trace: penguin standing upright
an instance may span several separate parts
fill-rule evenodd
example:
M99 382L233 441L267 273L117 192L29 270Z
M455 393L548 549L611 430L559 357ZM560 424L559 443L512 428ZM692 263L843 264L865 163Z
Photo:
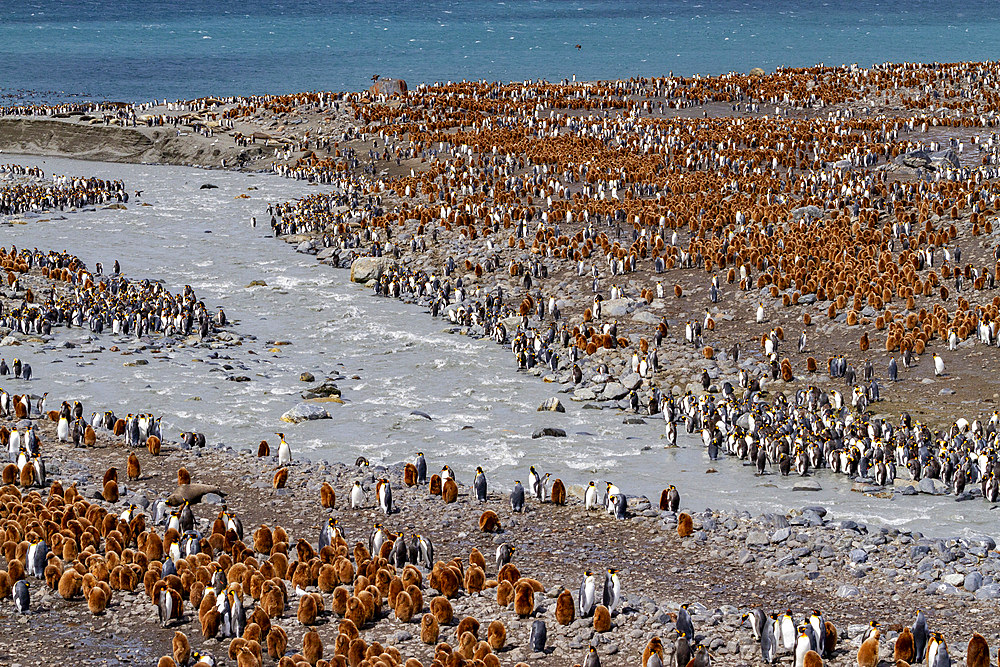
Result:
M928 660L928 667L951 667L951 661L946 642L940 633L935 633L938 639L938 643L933 662Z
M532 492L538 500L543 501L543 490L541 477L532 464L529 469L529 486Z
M592 480L585 492L585 509L589 511L595 508L597 504L597 492L595 483Z
M290 447L286 441L283 433L276 433L280 439L280 443L278 449L278 466L288 466L291 462L291 452Z
M683 633L679 633L678 637L675 641L675 651L674 651L676 666L679 667L686 667L691 658L690 639Z
M627 519L627 501L625 495L620 493L613 496L614 501L613 504L613 514L616 519L621 520Z
M427 465L424 456L422 452L418 452L415 461L415 465L417 472L417 483L422 485L427 483Z
M600 659L596 649L594 646L589 646L588 654L581 667L601 667ZM649 662L646 667L650 667Z
M812 649L811 641L804 628L803 627L797 636L794 651L794 667L804 667L804 662L805 654Z
M773 664L777 658L778 641L775 632L775 616L773 614L765 617L760 640L762 661L768 664Z
M338 529L337 526L338 520L334 518L330 518L321 530L318 542L318 546L319 550L322 550L324 546L329 546L333 544Z
M929 632L925 616L922 610L918 610L917 617L911 629L913 637L914 651L915 660L918 661L924 657L930 633Z
M766 614L759 608L755 608L750 612L743 615L743 619L744 621L748 620L750 625L754 640L761 641L761 640L766 618Z
M514 487L510 495L510 504L513 512L517 512L518 513L523 512L525 495L523 486L520 481L515 481Z
M382 512L388 516L392 513L392 499L391 488L387 479L383 478L377 482L376 489L376 495L379 507Z
M585 571L583 580L581 584L578 599L578 604L580 616L584 618L588 617L592 614L596 604L596 581L593 573L589 571Z
M429 539L420 534L416 535L417 540L420 560L429 571L433 566L433 546Z
M815 650L822 656L827 655L826 650L826 637L825 620L817 609L813 611L809 618L809 623L813 630L817 640L817 648Z
M791 614L791 610L786 610L786 613L782 614L779 619L779 624L781 640L782 644L786 651L791 651L794 649L797 639L796 627Z
M685 603L678 610L675 625L677 631L686 637L692 639L694 638L694 631L692 619L688 609L689 604Z
M21 614L28 614L30 609L30 598L28 584L27 580L21 579L14 584L12 592L12 598L14 603L14 607L17 612Z
M497 548L495 557L496 565L498 570L511 561L516 548L506 543L502 543Z
M612 613L620 601L621 597L621 583L618 573L619 571L615 569L608 569L605 579L602 604Z
M477 466L475 479L474 480L473 485L478 502L483 503L487 501L487 482L485 474L481 466Z
M350 493L350 500L352 509L360 508L365 502L366 496L365 492L361 485L360 481L355 481Z

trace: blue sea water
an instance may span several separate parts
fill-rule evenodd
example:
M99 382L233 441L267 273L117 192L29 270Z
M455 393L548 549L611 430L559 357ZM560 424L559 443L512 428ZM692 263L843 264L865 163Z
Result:
M714 73L762 67L857 63L865 66L886 61L994 60L1000 52L1000 3L995 1L905 0L808 2L800 0L670 0L661 3L632 0L293 0L274 2L216 0L157 2L139 0L39 2L1 0L0 13L0 105L26 98L51 100L73 96L131 101L245 93L279 93L306 90L359 90L370 84L371 74L404 78L410 84L468 78L496 80L620 78L639 75Z

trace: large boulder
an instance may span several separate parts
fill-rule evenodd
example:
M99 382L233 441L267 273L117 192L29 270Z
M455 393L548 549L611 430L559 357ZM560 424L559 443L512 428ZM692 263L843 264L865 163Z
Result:
M929 155L930 160L932 165L939 169L946 168L951 168L956 169L960 168L961 164L957 154L952 148L946 149L934 152Z
M387 270L396 266L396 262L390 258L382 257L374 257L366 256L355 259L351 266L351 281L358 283L365 283L371 280L378 280Z
M332 419L327 410L320 405L312 403L300 403L282 415L281 420L288 423L296 424L305 421L320 419Z

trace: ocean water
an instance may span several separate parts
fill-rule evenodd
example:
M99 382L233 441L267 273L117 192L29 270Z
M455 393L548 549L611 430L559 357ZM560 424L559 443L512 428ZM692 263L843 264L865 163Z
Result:
M668 0L660 3L635 0L373 0L291 0L284 2L149 2L144 0L39 2L0 1L0 104L81 97L129 101L249 93L281 93L308 90L359 90L370 85L370 76L401 77L411 83L464 79L515 80L572 78L589 79L674 74L710 74L761 67L856 63L867 66L877 62L983 60L996 58L1000 44L1000 13L995 2L983 0L882 0L877 2L781 0Z
M284 431L297 457L349 462L364 454L373 464L407 461L422 450L433 473L450 464L461 482L471 483L477 465L484 466L492 489L509 492L514 480L526 480L530 464L570 485L612 480L627 494L644 494L657 503L661 490L674 483L680 491L684 508L775 512L821 503L833 516L922 531L935 536L996 534L995 506L980 500L957 503L952 496L875 498L851 491L848 479L821 470L816 476L821 492L791 492L799 477L757 476L734 457L711 462L699 438L680 434L678 449L663 448L663 421L651 417L646 424L624 424L622 412L583 409L563 392L569 389L516 371L508 347L445 332L446 324L417 307L374 296L368 289L349 282L349 271L327 267L248 224L252 214L263 220L267 202L299 197L318 189L278 177L167 166L110 164L6 155L4 161L39 165L48 173L84 174L125 181L130 191L142 190L142 200L132 199L126 209L17 216L27 224L0 224L2 244L70 250L92 267L100 260L106 268L119 258L128 277L158 279L174 292L189 283L210 309L221 304L240 334L258 339L220 352L232 359L213 360L205 348L181 348L164 355L141 351L128 357L116 352L88 353L91 343L64 350L55 346L63 340L79 341L86 331L55 328L52 344L0 348L9 363L14 355L31 364L34 376L29 383L8 378L2 383L9 392L51 393L48 401L82 400L86 411L149 412L161 417L164 438L175 441L181 431L203 431L210 444L247 448ZM302 371L338 377L346 404L327 404L332 418L292 425L280 421L281 414L300 401L298 394L310 385L298 380ZM104 334L95 343L127 351L135 340ZM543 425L563 428L568 437L531 439L532 432ZM561 397L566 413L537 412L536 407L552 396ZM237 383L224 379L231 374L250 376L251 382ZM143 366L123 366L139 357L149 362ZM431 421L410 414L416 409L430 414ZM274 339L292 343L271 351ZM247 287L254 280L265 280L266 286ZM199 189L206 182L219 188Z

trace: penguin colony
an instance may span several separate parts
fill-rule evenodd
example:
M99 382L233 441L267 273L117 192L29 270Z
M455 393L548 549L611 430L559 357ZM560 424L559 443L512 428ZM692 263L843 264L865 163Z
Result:
M463 247L431 270L390 269L374 285L380 295L426 300L432 312L510 346L519 368L569 372L577 384L609 370L591 361L598 349L627 350L647 392L626 395L629 409L667 415L665 437L672 442L678 424L701 436L710 458L730 454L751 463L759 473L805 474L820 466L889 484L898 465L913 475L947 480L960 495L971 481L990 500L998 419L957 421L938 433L902 414L898 424L870 417L868 407L914 367L925 376L948 377L943 353L971 346L997 346L996 253L978 253L971 238L991 233L996 204L997 142L985 136L996 123L993 100L938 96L936 87L992 89L989 64L952 64L782 70L758 80L739 75L604 82L592 85L463 83L421 87L407 95L405 117L379 95L341 95L363 126L342 138L392 142L395 155L423 161L418 173L389 182L358 173L355 155L306 156L278 173L342 186L344 193L273 207L272 229L281 234L312 234L349 255L417 253L447 237ZM209 631L235 634L246 620L242 598L212 573L243 565L243 582L260 573L261 610L265 588L274 611L295 572L346 562L355 570L343 618L366 621L367 595L381 603L415 563L401 561L406 540L375 525L380 554L353 550L333 526L325 526L327 543L314 552L300 540L283 578L278 571L280 539L266 552L247 549L231 516L219 516L209 539L189 533L189 504L167 517L167 559L144 563L159 579L155 605L165 625L185 617L184 571L205 567L217 602L205 608ZM704 291L713 306L723 301L759 328L763 362L734 378L744 395L724 381L718 394L677 396L657 387L660 342L674 337L711 361L723 348L736 361L741 347L726 345L724 320L711 314L678 327L662 316L650 331L603 312L607 301L691 300ZM784 649L798 665L818 666L827 655L825 625L781 618L764 662ZM18 534L12 562L30 563L56 565L47 543L59 534L40 518L42 492L6 486L4 498L33 508L34 532ZM132 517L110 529L76 550L120 565L118 583L141 566L139 537L155 530L124 532ZM810 357L808 328L823 317L857 338L859 351L884 350L888 363L835 355L824 361ZM257 665L272 641L257 618L230 645L230 660ZM230 116L329 101L321 94L234 99ZM708 667L711 657L679 610L675 663ZM462 560L438 568L439 593L484 588L471 553L468 573ZM536 586L524 577L502 579L497 571L496 594L530 617ZM526 485L517 482L509 502L516 513L529 501L555 497L556 483L530 469ZM565 278L565 265L594 293L587 305L565 303L546 280ZM742 118L663 118L663 109L689 109L710 101L728 102ZM911 115L857 115L841 104L850 99L889 98ZM926 644L913 649L912 662L950 664L943 636L925 631ZM607 482L602 503L592 483L585 505L627 518L625 496ZM975 165L958 159L966 147L923 137L930 127L970 133ZM297 620L308 627L325 613L326 598L309 593L299 596ZM880 657L881 630L874 625L855 656L859 667L875 667ZM457 502L460 484L448 468L428 481L445 502ZM462 620L456 645L476 658L479 624ZM213 664L214 659L187 649L187 638L175 638L174 663ZM317 632L309 631L298 655L312 665L324 660ZM761 389L770 384L803 382L808 385L766 404ZM810 374L821 368L846 384L845 392L814 387ZM610 630L615 605L599 604L594 580L594 626ZM871 168L898 159L917 174L899 181ZM431 603L432 621L420 620L421 634L437 635L448 608ZM414 595L396 590L394 616L413 619ZM10 591L16 610L30 606L29 582L21 577ZM796 352L782 349L788 319L803 322ZM2 258L9 286L15 284L25 251ZM57 267L59 279L93 287L93 276L74 277L69 264ZM354 509L372 505L366 488L345 491ZM394 512L386 489L374 488L375 503L388 519ZM672 291L657 280L635 285L642 272L675 276ZM967 663L981 663L985 644L972 637ZM650 642L642 663L663 659L663 642ZM534 621L528 643L544 647L547 630ZM44 327L51 317L29 317L31 308L11 321ZM100 507L67 490L74 512ZM368 644L363 659L402 658ZM114 317L97 306L93 326L113 326ZM117 474L105 479L105 502L116 500ZM955 157L915 153L914 149L956 148ZM92 611L110 597L99 576ZM706 367L696 378L707 392L715 379ZM450 644L436 659L459 663ZM592 648L581 658L590 667L601 662ZM383 196L404 202L391 212L383 208ZM496 555L511 567L514 547ZM409 248L391 238L409 232ZM777 118L756 116L769 104ZM335 506L332 489L320 500ZM807 108L812 118L788 117ZM933 365L921 361L932 346ZM509 286L486 284L501 276Z
M185 336L197 333L205 338L227 324L225 313L220 309L212 315L190 286L185 286L181 293L173 294L159 283L148 280L130 280L122 274L119 263L115 260L112 272L106 273L99 262L92 272L78 257L62 252L0 247L0 269L6 272L5 283L19 297L20 305L6 309L0 303L0 325L24 334L49 335L53 327L85 327L97 335L105 332L139 338L145 335ZM19 276L33 270L52 285L41 294L34 294L32 290L20 286Z
M609 372L595 351L616 350L644 382L621 398L634 410L655 414L673 383L701 382L704 390L736 386L798 390L818 383L813 373L833 367L831 381L845 380L845 401L854 406L879 401L897 380L949 377L944 365L962 349L998 343L997 250L990 241L982 253L977 238L993 227L999 144L988 136L996 120L955 104L953 117L923 118L931 97L919 82L965 86L990 64L782 70L762 79L744 76L650 79L585 85L536 83L506 86L474 82L421 87L405 96L408 112L401 120L392 100L362 95L350 100L363 137L419 161L409 176L375 180L349 166L355 158L311 155L281 173L341 185L341 192L270 206L273 231L339 251L345 258L364 255L394 259L373 283L376 293L417 302L450 321L510 347L518 367L590 383ZM686 346L713 361L721 350L732 367L720 378L715 366L683 380L660 362L663 340ZM858 116L844 100L900 95L905 114ZM816 360L815 323L832 328L855 349ZM727 102L733 116L676 118L667 112L708 102ZM704 319L672 320L670 303L690 301L706 308ZM760 117L761 97L744 92L764 86L782 113ZM896 178L892 169L921 161L929 165L913 179ZM930 140L927 128L956 133L954 142ZM609 315L602 303L630 303L627 314ZM745 323L759 328L760 349L746 340ZM755 364L737 370L741 349ZM799 345L781 344L794 328ZM564 286L568 278L580 284L571 294ZM449 250L427 255L447 240ZM644 308L642 322L630 316Z
M13 164L0 165L0 174L10 174L20 178L16 182L0 184L0 215L13 215L29 212L38 212L46 210L64 210L114 202L127 204L129 196L122 181L54 175L46 183L44 172L37 168L26 168Z
M179 497L155 501L145 513L134 505L114 507L119 472L114 467L105 473L103 502L82 498L74 486L18 487L17 483L0 487L0 550L7 568L0 576L2 600L15 613L48 614L50 610L33 610L31 597L46 587L68 603L80 602L94 615L115 613L116 598L125 592L141 592L165 633L172 633L172 652L160 659L160 666L211 665L418 665L420 660L362 636L382 619L413 626L422 641L435 649L430 665L499 665L513 641L522 642L533 653L545 653L551 629L538 615L538 598L549 586L519 572L516 546L502 540L490 559L474 548L447 561L435 556L431 535L398 533L389 526L405 511L389 502L390 477L371 475L367 459L358 459L356 481L343 497L361 493L345 506L337 506L336 491L330 484L319 488L313 501L334 511L315 535L292 535L278 524L246 530L239 516L226 508L198 518L192 503ZM749 631L760 644L762 661L772 663L787 654L798 665L821 666L824 660L850 649L838 645L838 630L816 610L798 619L791 611L768 615L756 608L744 617ZM615 633L615 618L623 611L625 582L616 568L583 572L576 597L565 585L556 596L553 620L561 626L582 619L598 633ZM675 633L664 642L654 638L645 648L641 664L710 667L713 655L700 641L695 614L682 604L674 619ZM525 635L514 638L499 619L455 616L452 601L463 596L487 596L529 623ZM944 638L927 630L922 613L912 629L912 648L907 652L908 632L901 633L895 647L897 657L926 655L927 665L949 666ZM531 466L526 473L530 492L516 489L508 495L512 519L529 504L549 502L546 481L552 477ZM624 496L615 484L606 481L600 498L593 481L584 492L584 510L614 512L615 499ZM125 444L125 435L101 427L101 436L121 446L128 478L142 476L142 448ZM380 518L367 535L346 536L338 516L368 510ZM858 667L873 667L880 650L878 625L873 623L857 654ZM411 463L410 485L404 472L397 479L418 493L431 490L416 477L427 477L427 461L421 453ZM460 487L473 508L490 491L481 467L470 484ZM970 667L990 654L984 639L970 641ZM58 431L49 415L30 415L45 439ZM673 485L661 495L666 510L676 512L683 502ZM296 623L305 633L295 646L276 621ZM577 664L600 665L601 653L585 648ZM179 487L199 486L186 467L176 471ZM318 630L335 625L335 640L324 645ZM439 475L458 487L456 471L445 465Z
M119 471L114 467L105 472L103 502L84 499L73 486L11 483L0 488L0 550L7 568L0 573L0 592L18 614L47 613L32 610L32 591L45 586L65 601L83 601L95 616L113 610L119 592L143 591L163 628L174 631L172 655L162 657L160 667L225 664L223 657L192 649L190 635L228 642L228 656L238 665L260 665L267 661L283 665L420 665L420 661L402 656L397 649L361 639L361 632L387 615L399 622L419 624L422 641L436 647L431 665L496 665L510 639L501 620L490 620L485 639L479 639L480 621L472 617L454 619L450 599L463 595L495 595L500 607L511 607L517 616L530 619L537 609L536 595L546 592L542 582L522 575L514 564L516 546L501 542L491 564L477 549L448 561L436 559L431 538L422 534L407 537L376 522L366 540L348 542L336 515L328 519L313 542L310 536L291 537L283 527L263 525L246 532L239 516L226 509L208 518L210 533L202 534L190 497L180 492L200 487L186 468L177 470L178 495L154 502L146 513L133 504L117 510ZM556 622L567 626L577 616L593 616L595 630L608 633L622 600L622 581L617 570L610 568L595 586L588 572L578 602L565 587L559 596ZM359 480L352 486L347 512L373 508L390 520L400 511L392 505L390 479L375 478L373 499ZM62 434L67 417L82 413L82 405L63 402L60 412L28 415L35 451L42 445L38 432ZM139 444L95 421L101 434L127 451L126 474L131 481L142 476ZM270 621L290 614L307 630L300 649L289 646L287 632ZM544 620L534 619L526 643L535 654L545 652L548 632ZM531 502L546 502L549 475L530 467ZM340 618L335 645L324 647L314 627L336 622ZM467 494L483 502L489 494L481 467ZM320 505L336 509L336 491L326 484L316 498ZM603 505L613 507L615 497L625 498L608 482ZM454 470L444 465L445 486L459 486ZM456 643L443 642L443 633L457 620ZM421 453L411 465L426 479L426 461ZM493 524L488 530L499 529L500 517L488 509ZM362 457L356 464L363 477L369 465ZM277 456L281 471L295 467ZM225 493L216 487L202 485L203 491ZM278 434L285 448L291 448L283 434Z

